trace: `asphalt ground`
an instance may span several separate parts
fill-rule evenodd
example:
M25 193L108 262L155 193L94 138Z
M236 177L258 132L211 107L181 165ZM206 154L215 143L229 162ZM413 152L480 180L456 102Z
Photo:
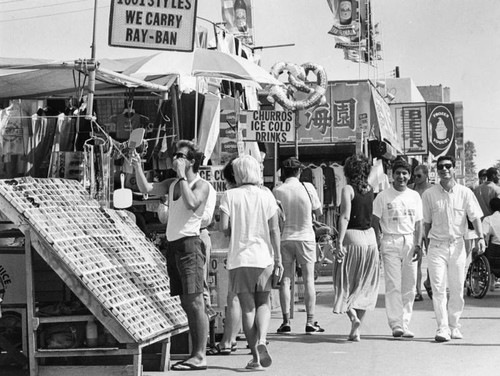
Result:
M394 339L387 324L384 303L384 284L381 282L376 310L367 313L366 318L361 328L361 342L352 342L347 340L350 324L346 315L336 315L332 313L332 276L320 276L316 282L317 294L316 319L325 330L322 334L307 335L304 331L306 315L303 303L296 302L291 334L279 335L275 333L281 322L281 314L279 309L273 309L268 339L269 343L268 348L274 364L262 371L269 375L303 375L376 376L394 375L417 376L443 376L500 375L500 289L490 292L482 299L467 298L461 321L464 339L441 343L434 342L436 323L431 301L423 289L424 301L414 303L414 313L410 328L416 334L414 339ZM238 342L238 349L230 355L208 356L208 370L190 372L195 374L210 375L233 375L244 372L263 372L245 370L245 366L251 358L243 335ZM18 376L28 374L22 371L0 369L0 376ZM152 376L181 374L186 371L170 371L165 373L144 371L144 375Z

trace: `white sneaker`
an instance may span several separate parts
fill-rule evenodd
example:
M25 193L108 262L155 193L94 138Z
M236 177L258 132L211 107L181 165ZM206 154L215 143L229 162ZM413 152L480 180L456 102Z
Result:
M393 337L397 338L402 337L404 333L403 329L399 327L395 327L392 331L392 333Z
M451 332L451 339L463 339L463 335L458 328L453 328Z
M408 329L404 329L404 331L402 335L403 338L414 338L414 333Z
M450 341L450 331L447 329L438 329L435 336L435 341L438 342L445 342Z

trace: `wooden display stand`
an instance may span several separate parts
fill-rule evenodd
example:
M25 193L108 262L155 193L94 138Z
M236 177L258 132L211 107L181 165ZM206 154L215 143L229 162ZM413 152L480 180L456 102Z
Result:
M77 182L63 181L59 179L42 179L22 178L17 181L0 181L0 211L16 225L25 236L25 255L27 302L27 327L30 376L45 375L131 375L142 376L142 349L156 342L162 342L160 372L169 369L171 336L187 331L187 319L177 298L170 297L165 263L159 251L146 240L144 236L125 214L121 215L99 207L97 203L85 196L85 192ZM33 249L38 253L88 309L93 315L51 317L38 317L35 308L35 292L32 257ZM37 331L41 324L95 320L95 318L106 328L121 345L105 348L40 349L37 343ZM43 359L69 357L123 356L132 356L132 364L125 366L43 366ZM63 202L53 202L47 191L61 194L70 205ZM33 197L38 193L45 201Z

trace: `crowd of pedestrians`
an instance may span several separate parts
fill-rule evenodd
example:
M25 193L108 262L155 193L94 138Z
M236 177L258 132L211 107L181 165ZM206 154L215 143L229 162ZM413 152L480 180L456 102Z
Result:
M322 216L322 207L313 184L299 182L303 165L296 157L289 158L281 164L282 183L271 191L263 185L262 164L249 155L231 159L222 171L228 187L220 199L220 228L230 238L227 263L229 278L225 327L221 341L213 348L206 350L208 327L206 308L211 303L203 296L206 289L206 267L210 242L202 235L214 211L214 193L209 183L199 177L198 170L202 156L191 142L179 140L173 162L177 177L158 183L149 183L145 177L138 157L132 158L141 192L166 196L167 260L172 295L179 295L188 319L192 348L189 358L172 365L173 370L202 370L207 368L206 355L229 355L235 346L237 333L242 325L252 357L246 365L247 370L261 370L273 364L266 341L270 320L270 292L276 279L280 281L279 292L283 320L276 332L283 335L292 331L290 315L291 286L297 262L303 272L306 315L304 332L310 334L325 332L315 319L316 293L314 283L314 266L317 261L316 240L312 225L313 219ZM408 162L400 158L392 163L392 186L376 194L368 182L370 163L364 155L353 155L345 160L344 169L347 184L342 188L333 266L333 314L346 314L350 322L349 341L360 342L362 324L367 312L375 308L382 268L384 272L386 315L392 337L415 337L410 328L414 302L424 300L420 288L422 283L421 262L424 251L428 260L427 277L423 284L433 304L437 325L435 340L441 342L463 338L460 328L460 319L464 306L463 295L467 256L472 248L480 255L488 249L489 257L500 259L500 192L498 170L492 168L485 170L486 180L472 191L455 181L455 159L450 156L439 156L436 166L439 179L438 184L430 184L428 166L420 165L412 171ZM468 233L472 240L467 247L463 235Z

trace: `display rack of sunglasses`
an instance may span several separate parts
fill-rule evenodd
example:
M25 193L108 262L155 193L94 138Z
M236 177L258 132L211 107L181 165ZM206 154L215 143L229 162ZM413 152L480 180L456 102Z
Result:
M187 318L177 297L171 297L165 260L153 244L148 241L140 230L125 212L102 208L96 200L90 199L86 191L77 181L51 178L45 179L24 177L19 179L0 180L0 211L19 228L25 237L25 253L27 292L28 346L30 376L45 374L89 374L90 367L48 366L39 365L38 360L45 358L88 356L127 355L132 357L133 364L129 366L99 366L97 373L103 375L124 371L135 376L142 375L142 349L150 344L162 342L161 372L168 369L170 358L170 340L172 336L187 330ZM37 317L34 304L35 292L32 267L32 248L36 251L90 311L92 316L48 318ZM55 322L87 321L95 318L106 328L121 345L109 348L40 349L37 345L37 330L41 323Z

